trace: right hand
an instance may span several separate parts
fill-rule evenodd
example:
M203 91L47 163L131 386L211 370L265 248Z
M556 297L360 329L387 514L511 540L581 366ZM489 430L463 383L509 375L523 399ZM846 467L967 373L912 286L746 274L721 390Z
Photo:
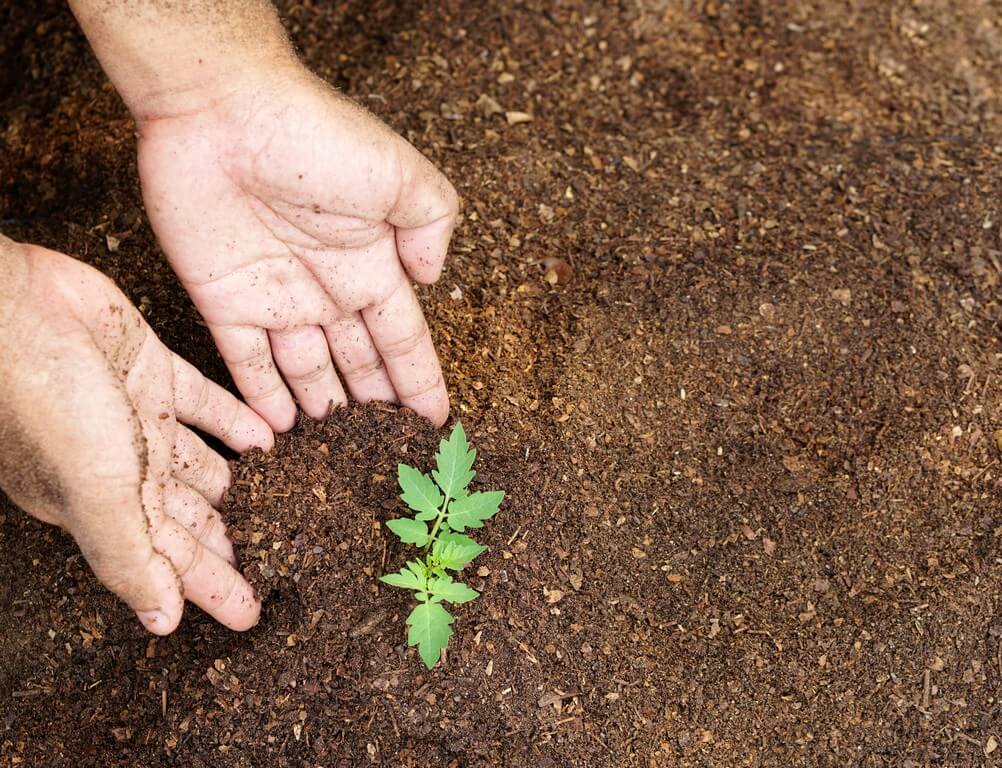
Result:
M177 628L187 598L232 630L246 630L257 622L261 608L250 586L236 570L233 549L216 508L231 480L226 462L180 421L212 434L237 451L274 445L272 432L260 416L167 349L113 283L93 269L66 256L42 248L19 245L0 237L0 486L17 505L38 519L64 528L73 536L99 580L132 608L148 631L163 635Z
M331 406L346 402L345 387L359 401L397 401L441 426L449 413L449 398L430 332L411 282L434 283L441 272L458 211L458 199L452 185L423 155L380 121L295 64L290 67L246 68L197 110L190 105L176 115L165 102L148 118L139 117L139 168L149 220L169 260L205 320L244 399L277 431L289 430L295 422L295 397L306 414L323 419Z

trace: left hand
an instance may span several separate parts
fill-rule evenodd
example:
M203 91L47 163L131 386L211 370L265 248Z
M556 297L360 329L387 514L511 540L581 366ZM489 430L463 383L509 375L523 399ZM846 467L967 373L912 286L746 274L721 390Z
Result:
M374 117L300 68L275 72L244 72L225 94L192 111L140 119L139 166L148 216L167 256L206 321L235 382L249 404L277 431L289 430L295 419L294 396L308 415L319 418L346 399L338 373L355 399L399 401L437 424L444 423L450 406L440 367L411 279L429 284L439 277L457 215L458 201L453 187L416 149Z

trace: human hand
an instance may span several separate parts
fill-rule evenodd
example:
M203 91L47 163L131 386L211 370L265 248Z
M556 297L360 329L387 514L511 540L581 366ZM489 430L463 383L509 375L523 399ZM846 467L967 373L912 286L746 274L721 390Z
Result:
M0 347L4 363L0 370L0 485L17 505L39 519L69 531L100 581L131 606L149 632L166 635L179 625L185 597L231 629L244 630L256 624L260 608L251 588L234 568L234 552L216 506L231 480L226 462L180 422L202 429L240 452L256 445L268 450L274 442L271 431L259 416L164 346L124 295L99 272L66 256L41 248L17 245L0 236Z
M440 274L458 211L458 200L450 183L412 146L371 115L331 89L299 66L247 69L225 80L227 90L176 114L162 108L137 117L140 132L139 167L148 215L167 257L205 319L236 384L247 401L278 432L291 428L295 417L293 394L308 415L319 418L346 399L337 371L355 399L398 401L441 425L448 415L448 397L429 331L410 281L433 283Z

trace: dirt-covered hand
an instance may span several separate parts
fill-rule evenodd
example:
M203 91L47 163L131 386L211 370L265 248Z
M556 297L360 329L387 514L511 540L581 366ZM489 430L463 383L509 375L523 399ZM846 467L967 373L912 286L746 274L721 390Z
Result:
M163 345L124 295L99 272L66 256L40 248L18 245L0 238L0 485L16 504L39 519L62 527L73 536L98 578L135 610L144 626L153 633L167 634L179 624L185 597L234 630L244 630L256 624L260 608L251 588L234 568L234 551L216 508L230 480L227 463L181 422L202 429L240 452L253 446L271 448L274 436L260 416L204 377Z
M431 283L440 275L459 205L453 186L416 149L368 113L299 67L256 75L251 71L228 82L228 91L201 108L179 114L139 117L139 166L149 218L167 256L206 321L236 383L249 404L277 431L293 426L296 399L308 415L323 418L330 405L345 402L343 383L357 400L396 400L441 425L450 408L441 370L412 282Z

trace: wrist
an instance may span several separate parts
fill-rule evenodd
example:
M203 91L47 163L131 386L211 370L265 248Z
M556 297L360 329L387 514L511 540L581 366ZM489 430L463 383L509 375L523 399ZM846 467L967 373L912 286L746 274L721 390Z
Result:
M149 78L143 83L123 86L120 91L141 132L145 125L164 120L223 110L229 104L255 96L273 88L277 89L306 70L290 51L289 57L275 57L262 61L254 60L249 57L236 58L220 57L213 60L199 59L194 68L179 68L170 72L169 76ZM124 96L127 89L130 97Z
M119 4L95 0L69 0L72 7L101 64L138 123L200 112L228 98L248 83L269 76L273 78L295 69L302 69L272 5L264 0L239 0L186 13L165 3L139 0L130 11Z

